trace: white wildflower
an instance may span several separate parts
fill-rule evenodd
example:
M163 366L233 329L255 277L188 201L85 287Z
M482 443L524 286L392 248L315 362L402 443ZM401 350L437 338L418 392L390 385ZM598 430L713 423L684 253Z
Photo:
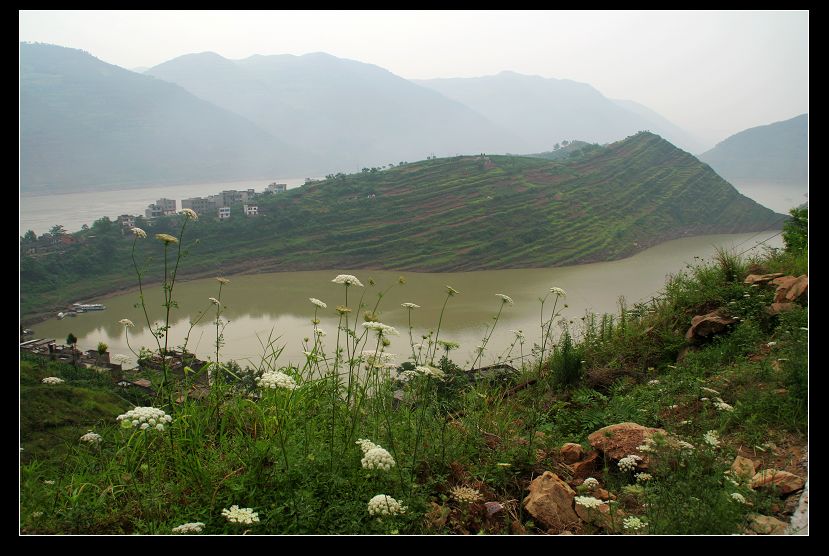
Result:
M400 504L400 502L393 498L384 494L378 494L372 498L368 503L368 515L381 517L384 516L391 516L405 513L407 507Z
M347 286L354 285L364 287L362 283L353 275L340 274L331 281L338 284L343 284Z
M225 285L230 283L230 280L226 278L222 277L216 277L216 280L222 284Z
M443 340L440 340L436 343L446 350L458 349L460 346L459 342Z
M515 304L514 303L511 297L508 296L504 294L498 293L494 295L498 296L497 297L501 298L503 303L507 303L511 305Z
M81 436L79 440L85 442L92 444L96 444L102 442L102 438L99 434L89 431L89 432Z
M550 289L550 293L552 293L560 297L562 297L566 296L566 291L559 287L553 287Z
M713 430L709 430L704 434L703 439L706 443L715 448L720 445L720 441L718 437L718 433Z
M628 530L637 531L647 526L647 523L643 521L638 517L633 516L629 516L623 520L623 529Z
M420 306L416 304L409 302L407 302L400 305L404 308L411 309L421 308L420 307Z
M320 300L315 298L309 298L310 302L314 305L318 307L323 309L327 308L327 304Z
M361 325L367 329L376 331L380 336L399 335L399 333L394 327L377 322L366 322Z
M195 522L193 523L187 523L176 527L172 529L172 533L182 534L197 533L201 533L205 525L204 523L200 522Z
M47 378L43 378L41 382L44 384L61 384L65 382L64 380L58 377L45 377Z
M593 477L589 477L582 482L583 486L589 490L592 490L598 487L599 487L599 481Z
M44 480L43 483L49 485L54 485L55 483L55 481L53 480Z
M695 446L685 441L678 441L677 443L677 447L682 450L694 450ZM690 421L689 420L686 424L690 423Z
M637 468L638 462L642 460L641 456L635 455L629 455L619 460L618 465L619 469L624 472L631 471Z
M146 232L142 229L137 227L133 227L131 230L134 235L138 238L145 239L147 236Z
M734 407L720 399L721 398L716 398L714 404L714 405L718 410L730 412L734 411Z
M358 439L355 443L359 445L364 454L373 449L379 447L379 446L367 439Z
M656 385L660 384L660 381L658 379L654 379L647 382L648 385Z
M150 419L156 422L155 428L160 431L164 431L164 423L168 423L172 422L172 417L164 412L163 410L152 407L137 407L119 416L118 415L117 420L122 422L122 426L126 428L130 426L137 427L143 430L150 428Z
M314 334L320 337L322 337L326 336L326 333L321 329L315 328L314 330Z
M169 234L163 233L155 234L155 238L162 242L166 244L178 244L179 242L177 238Z
M129 327L133 327L135 326L133 322L130 320L125 318L120 320L119 319L118 323L124 326Z
M414 369L417 373L434 378L442 381L445 377L445 373L440 369L434 367L428 366L418 366Z
M448 296L453 296L459 294L459 291L456 290L452 287L446 284L447 292L450 295Z
M701 391L702 390L710 394L719 395L720 393L719 391L709 388L705 387L701 387Z
M187 219L192 220L198 220L198 216L196 212L193 210L189 208L184 208L178 213L184 215Z
M456 486L451 489L451 496L457 501L461 503L469 503L469 504L483 500L481 493L477 490L470 487L460 486Z
M576 504L589 509L597 508L606 502L591 496L576 496L574 499Z
M208 298L210 302L218 306L221 305L221 302L217 299L213 297L210 297Z
M778 343L775 341L771 341L766 344L768 348L769 347L772 347L776 345Z
M381 447L378 446L365 452L361 462L362 467L366 469L389 470L396 464L394 459L388 451Z
M736 501L742 504L746 504L747 502L745 498L742 494L738 493L735 492L730 495L731 498Z
M241 508L237 505L233 505L230 509L222 509L222 515L226 517L229 522L243 524L252 524L256 522L259 522L258 513L253 511L251 508Z
M256 379L257 384L262 388L268 388L272 389L279 388L284 388L292 391L298 387L294 378L280 371L270 370L265 372L264 372L262 376Z
M643 482L651 480L653 478L651 474L642 472L643 473L637 473L634 475L638 483L639 482Z

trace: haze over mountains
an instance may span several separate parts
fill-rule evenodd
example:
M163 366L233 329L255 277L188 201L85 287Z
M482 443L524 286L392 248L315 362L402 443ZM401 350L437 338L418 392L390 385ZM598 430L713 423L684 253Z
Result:
M808 162L808 114L803 114L791 119L748 129L729 137L698 157L710 165L716 172L726 179L733 182L755 181L774 182L787 185L803 185L807 184Z
M499 75L472 79L406 80L376 66L323 54L258 56L232 61L211 52L181 56L139 74L106 63L82 51L50 45L20 44L21 74L21 188L24 193L125 187L176 182L312 176L423 159L430 155L445 156L480 153L524 153L550 151L561 139L606 143L648 129L691 151L698 143L650 109L631 101L609 100L588 84L503 72Z

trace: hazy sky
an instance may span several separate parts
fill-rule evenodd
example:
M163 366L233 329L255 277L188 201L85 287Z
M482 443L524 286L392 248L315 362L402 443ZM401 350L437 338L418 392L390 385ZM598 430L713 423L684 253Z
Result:
M589 83L607 97L633 100L645 105L711 145L743 129L787 119L808 111L809 91L809 11L582 12L566 11L54 11L20 11L20 40L49 43L86 50L101 60L130 69L141 66L150 67L184 54L211 51L234 60L257 54L303 54L315 51L378 65L404 78L471 77L494 74L504 70Z

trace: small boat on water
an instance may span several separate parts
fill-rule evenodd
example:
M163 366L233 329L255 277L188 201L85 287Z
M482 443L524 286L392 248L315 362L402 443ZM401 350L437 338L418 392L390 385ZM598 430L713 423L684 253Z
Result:
M107 308L102 304L89 304L73 303L73 310L79 313L90 311L97 311L104 310Z

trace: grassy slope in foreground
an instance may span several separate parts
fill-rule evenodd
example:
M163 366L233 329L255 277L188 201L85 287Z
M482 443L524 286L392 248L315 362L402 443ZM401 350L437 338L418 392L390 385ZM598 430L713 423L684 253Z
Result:
M185 241L190 253L179 276L340 268L367 268L418 271L461 271L508 268L547 267L619 259L663 241L689 235L756 231L778 227L785 218L745 197L697 159L653 134L641 133L571 161L557 162L534 158L506 156L471 156L423 161L383 171L338 176L259 201L260 217L246 219L239 210L228 222L205 216L188 226ZM22 257L21 302L24 314L135 285L130 256L132 237L123 238L116 226L92 226L88 243L67 248L63 257ZM138 261L153 255L144 280L161 279L161 249L156 241L138 241ZM157 221L147 232L177 233L180 226L177 218Z

